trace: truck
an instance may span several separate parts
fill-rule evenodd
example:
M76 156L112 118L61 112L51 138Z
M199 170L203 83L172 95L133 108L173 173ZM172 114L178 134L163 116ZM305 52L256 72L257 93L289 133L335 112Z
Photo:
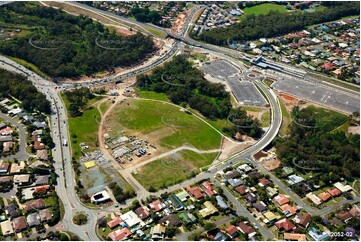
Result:
M63 142L63 146L67 146L68 144L66 138Z

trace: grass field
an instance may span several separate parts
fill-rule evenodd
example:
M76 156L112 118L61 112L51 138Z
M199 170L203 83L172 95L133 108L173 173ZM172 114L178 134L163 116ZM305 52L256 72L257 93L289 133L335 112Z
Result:
M181 111L179 107L166 103L150 100L130 99L115 108L109 116L109 121L107 125L112 128L111 135L117 135L118 131L123 130L127 130L129 135L140 132L143 135L153 140L164 148L175 148L184 145L189 145L202 150L215 149L219 148L221 137L222 136L205 123L193 115Z
M169 100L165 93L158 93L150 91L142 91L138 89L137 92L139 95L139 97L149 99L165 101L169 101Z
M312 118L316 120L315 126L319 127L327 131L331 131L347 122L348 118L346 115L330 110L313 106L308 106L300 111L300 113L305 112L312 114Z
M97 145L97 134L98 124L95 118L96 116L100 122L100 115L97 109L92 107L86 110L84 110L82 116L71 118L70 116L68 119L69 130L70 136L70 141L74 157L78 159L81 155L81 151L80 148L79 143L84 142L88 145L90 149L94 149ZM64 101L66 107L68 107L69 103L65 96L66 95L61 95ZM87 104L90 105L98 100L101 97L96 97Z
M262 4L247 8L246 8L243 10L245 14L253 14L257 16L257 15L266 14L273 10L274 11L278 11L282 13L288 12L287 11L285 7L286 6L270 3L264 3L266 4Z
M283 118L279 133L281 137L289 133L289 127L291 120L290 115L287 110L283 103L280 100L279 102L281 107L282 117Z
M201 167L209 165L214 160L218 153L199 154L192 151L187 150L183 150L172 155L166 157L159 160L156 160L143 166L138 170L136 174L134 172L133 176L147 189L152 186L157 190L163 188L179 183L186 180L194 173L198 173Z
M260 122L262 127L269 127L271 122L270 117L270 112L269 110L265 112L264 112L261 117Z
M112 101L110 100L106 100L108 101L103 101L105 102L101 103L99 107L101 112L103 113L101 114L104 114L108 108L109 108L112 103Z

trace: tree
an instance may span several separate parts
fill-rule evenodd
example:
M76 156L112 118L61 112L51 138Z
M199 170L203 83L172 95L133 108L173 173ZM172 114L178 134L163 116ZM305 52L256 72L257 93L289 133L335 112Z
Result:
M206 229L207 231L212 229L216 227L216 224L214 223L205 223L203 227L204 227L205 231Z

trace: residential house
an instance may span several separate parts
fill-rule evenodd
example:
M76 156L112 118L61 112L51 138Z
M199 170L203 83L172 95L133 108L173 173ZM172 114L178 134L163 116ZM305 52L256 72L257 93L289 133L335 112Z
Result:
M336 216L346 223L348 223L346 222L352 218L352 216L348 211L344 211L342 212L341 212L337 214L336 215Z
M267 211L268 209L266 205L266 204L263 203L263 201L259 202L257 202L252 204L253 206L257 211L262 213Z
M296 228L296 226L291 223L287 218L283 218L285 219L282 219L276 222L275 224L278 229L282 230L282 229L286 231L287 232L293 230L297 229Z
M209 201L205 201L203 205L206 207L200 210L199 211L199 212L203 218L208 217L218 212L218 209Z
M12 141L6 141L8 142L4 142L3 145L3 152L10 152L11 148L12 149L14 144L16 144Z
M36 176L35 177L35 185L48 185L49 183L49 176L47 175L38 175Z
M238 230L236 226L232 225L230 225L226 230L227 235L231 237L232 239L238 236Z
M159 220L159 223L167 227L169 226L170 227L178 227L182 225L182 223L179 219L175 214L172 214L165 216Z
M108 234L108 239L109 237L112 241L116 241L127 240L131 237L132 233L126 226L125 228L119 229Z
M323 231L322 233L316 232L314 230L310 230L308 233L310 237L316 241L320 241L327 240L330 238L329 234Z
M284 233L284 238L285 240L298 241L307 241L306 235L305 234L293 233Z
M10 203L9 205L5 207L5 211L8 216L12 218L16 218L15 217L19 216L19 212L17 207L14 203Z
M115 227L119 226L122 221L123 220L119 217L117 217L113 219L107 223L107 226L111 229L115 228Z
M205 191L208 196L212 196L216 194L216 192L213 188L211 183L207 181L203 182L202 184L205 189Z
M324 202L331 198L331 195L330 194L326 192L323 192L319 194L318 197Z
M40 219L40 217L38 213L33 213L29 215L28 215L26 219L29 226L32 227L36 226L41 224Z
M237 187L243 184L243 181L237 178L231 178L227 180L228 184L232 186L233 187Z
M179 199L178 197L177 197L173 194L172 193L169 197L170 201L171 201L172 205L177 211L180 210L184 209L185 206L184 205Z
M357 205L353 205L352 209L348 212L353 216L354 217L355 217L359 218L360 216L360 209Z
M1 221L0 225L2 233L4 236L8 236L14 234L14 230L12 224L10 220L6 220L2 222Z
M142 223L142 221L134 211L130 211L126 213L121 215L120 217L122 220L122 221L126 223L129 228L131 228L138 224Z
M13 221L13 226L16 233L18 233L26 229L27 227L25 219L23 216L19 216L21 217L14 218Z
M52 218L52 213L48 210L50 209L42 209L44 210L40 210L39 213L40 218L41 222L45 222L45 223L50 221Z
M311 192L307 194L306 193L306 197L310 200L317 206L321 204L322 202L322 200L317 196Z
M186 191L182 189L183 190L176 194L176 195L180 200L180 201L184 202L190 197L187 191Z
M14 178L14 183L16 184L23 185L29 183L30 183L30 174L22 174L20 175L15 175Z
M292 216L292 215L296 214L297 210L297 208L292 206L288 204L283 204L285 205L280 206L280 208L283 212L284 215L286 215L286 217Z
M296 223L305 228L307 228L309 225L311 218L311 214L307 213L303 215L301 214L297 214L293 220Z
M223 209L228 209L229 207L227 204L220 195L217 195L216 198L218 206Z
M335 188L331 189L328 189L327 192L328 193L333 197L336 197L340 195L341 193L341 191L339 189Z
M155 225L155 226L151 228L150 233L152 240L163 240L164 238L165 233L166 229L165 227L160 224L159 224Z
M246 192L247 194L246 187L243 185L239 186L234 189L241 195L244 195Z
M43 160L47 161L48 159L48 151L45 149L41 149L43 150L37 150L37 157L39 160Z
M253 202L257 201L257 198L255 194L251 193L248 193L244 195L244 197L249 203L253 203Z
M163 203L158 199L159 200L156 200L149 204L149 206L155 213L159 212L165 208L167 206Z
M43 209L45 206L45 204L43 200L41 199L36 199L38 200L34 200L26 203L25 208L26 212L31 212L29 211Z
M243 234L247 234L249 238L250 237L251 237L256 234L255 230L250 226L244 223L245 222L240 222L238 225L239 229Z
M227 241L228 239L228 238L223 232L219 232L215 235L214 240L215 241Z
M150 217L151 213L150 215L149 209L145 206L141 207L138 207L134 212L138 215L141 220L144 220Z
M265 187L265 188L269 186L271 183L272 182L265 178L260 178L259 181L258 185L261 187Z
M263 216L264 216L266 220L263 221L266 223L268 223L273 221L277 219L279 217L277 216L273 213L274 212L268 211L264 213L263 212Z
M195 216L190 213L187 213L183 212L179 214L179 217L183 222L186 226L194 224L197 220Z
M199 200L200 199L205 197L206 195L203 190L199 187L198 186L194 187L186 186L185 188L190 195L192 197Z
M281 206L285 204L289 203L289 199L284 195L282 194L277 195L275 198L274 196L274 201L279 205L277 206Z
M21 172L25 167L25 162L23 161L21 161L20 164L14 163L11 165L10 173L12 174Z

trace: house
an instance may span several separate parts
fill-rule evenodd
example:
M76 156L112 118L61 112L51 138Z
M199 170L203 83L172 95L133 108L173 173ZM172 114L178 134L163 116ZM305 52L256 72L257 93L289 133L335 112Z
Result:
M262 202L257 202L252 204L253 206L257 211L262 213L267 211L268 210L266 205L261 201Z
M307 194L306 193L306 197L310 200L317 206L321 204L322 202L322 200L317 196L311 192Z
M283 218L285 219L282 219L275 223L276 227L280 230L284 229L284 230L288 232L288 231L295 230L296 228L296 226L291 223L287 218Z
M218 206L222 208L223 209L227 209L230 207L227 205L228 204L224 202L223 198L219 195L217 195L216 198Z
M13 132L12 128L10 127L7 127L0 129L0 135L5 136L11 136Z
M151 213L150 215L149 209L145 206L141 207L138 207L134 212L138 215L141 220L144 220L150 217Z
M185 206L184 205L179 199L178 197L177 197L173 194L172 193L169 197L170 201L171 201L172 205L177 211L180 210L184 209Z
M107 223L107 226L111 229L115 228L115 227L119 226L119 225L122 221L123 220L119 217L117 217L113 219Z
M183 221L186 226L189 225L190 225L194 224L197 220L194 215L190 214L192 213L187 213L183 212L179 214L179 218Z
M332 68L334 68L332 63L330 62L324 64L320 67L323 69L328 70L329 71L334 69Z
M247 164L243 164L238 167L237 168L238 171L243 171L247 173L251 171L253 169Z
M131 232L128 228L124 227L126 228L119 229L108 234L108 239L109 237L112 241L116 241L127 240L131 237L132 233Z
M274 201L280 206L281 206L289 202L289 199L282 194L277 195L275 198L274 196Z
M6 220L0 223L1 230L3 235L6 236L14 234L14 230L12 226L12 224L10 220Z
M324 202L328 200L329 198L330 200L331 195L330 194L326 192L323 192L319 194L318 197Z
M335 217L333 219L329 220L329 223L334 226L338 226L342 225L342 222L340 220Z
M47 175L37 175L39 176L35 176L35 185L48 185L49 183L49 176Z
M288 175L292 174L294 172L293 169L293 168L286 166L281 169Z
M256 195L252 193L248 193L245 195L244 196L247 200L249 203L253 203L253 202L257 201Z
M155 225L155 226L151 228L150 233L152 240L163 240L164 238L166 228L160 224L159 224Z
M159 200L156 200L149 204L149 207L156 213L162 210L167 206L163 203L158 199Z
M301 177L293 174L294 175L291 175L288 177L289 179L288 183L291 185L300 183L301 182L305 180Z
M29 212L35 209L36 210L43 209L45 206L45 204L43 200L41 199L36 199L38 200L34 200L26 203L25 208L26 212Z
M266 190L268 194L269 194L271 198L279 193L277 191L275 188L271 187L267 187Z
M29 167L33 169L39 167L49 167L49 165L39 160L36 160L36 161L29 165Z
M267 180L269 179L264 178L260 178L259 181L258 185L261 187L266 187L271 184L271 181Z
M92 203L97 204L105 203L111 201L111 200L110 196L106 190L102 190L104 191L101 191L92 195L90 200L91 200Z
M3 152L10 152L10 151L12 148L14 144L14 142L12 141L6 141L8 142L4 142L3 145Z
M182 223L175 214L172 214L168 215L160 219L159 222L161 224L168 227L168 226L173 227L178 227L182 225Z
M209 201L207 201L203 204L205 207L206 208L199 210L199 212L203 218L208 217L211 215L212 215L218 212L218 209Z
M332 189L328 189L327 192L328 193L333 197L336 197L340 195L341 193L341 191L336 188Z
M30 182L30 174L22 174L20 175L15 175L14 178L14 183L17 184L21 185L26 184Z
M233 187L237 187L243 184L243 181L239 179L235 178L236 179L231 178L227 180L228 184L229 184Z
M37 157L39 160L43 160L47 161L48 159L48 151L45 149L41 149L43 150L37 150Z
M201 188L197 186L192 188L193 187L187 186L184 188L187 190L191 197L192 197L198 200L205 197L206 196L204 192Z
M227 173L223 174L223 178L226 180L233 179L240 177L240 173L238 171L234 170L232 171L228 171Z
M308 234L311 237L316 241L320 241L327 240L330 238L328 233L324 232L321 233L321 234L312 230L310 230Z
M42 209L44 210L40 210L39 213L40 218L41 222L47 222L51 220L52 218L52 213L48 210L50 209Z
M25 163L26 162L22 161L19 163L21 164L13 163L11 166L10 172L11 174L16 173L18 173L22 171L25 167Z
M301 241L307 241L306 235L305 234L293 233L284 233L284 239L286 240Z
M352 209L348 212L354 217L360 217L360 209L357 205L353 205Z
M240 231L245 234L248 234L249 237L251 237L255 234L255 230L250 226L249 226L243 222L240 222L238 225Z
M4 176L0 177L0 184L5 184L9 182L12 182L13 180L13 176Z
M220 232L219 232L215 235L214 240L215 241L227 241L228 239L228 238L224 233Z
M6 214L12 218L14 218L18 216L19 214L19 212L16 205L14 203L10 203L9 205L5 207L5 210Z
M341 212L337 214L336 215L336 216L345 222L346 222L352 218L352 216L348 211L345 211Z
M261 175L260 174L258 171L250 171L252 172L248 173L248 176L255 178L260 178Z
M349 185L344 185L339 182L338 182L334 184L335 187L343 193L346 192L353 190L351 189L353 188Z
M27 227L25 219L22 215L21 217L14 218L13 221L13 227L16 233L18 233L26 229Z
M239 186L234 189L241 195L244 195L246 192L246 187L243 185Z
M120 217L124 223L125 222L129 228L131 228L138 224L142 223L142 221L134 211L130 211L126 213L120 216Z
M188 192L182 189L183 190L176 194L176 196L181 200L179 201L185 202L189 197L189 196Z
M40 217L38 213L33 213L29 215L28 215L26 219L29 226L32 227L36 226L41 224L40 219Z
M37 150L41 150L45 148L45 145L39 141L37 139L34 143L34 149Z
M277 219L277 217L273 212L269 211L265 212L263 215L267 220L268 222L265 223L271 222Z
M235 238L238 234L238 230L236 226L232 225L230 225L226 230L227 235L231 237L231 238Z
M291 216L295 214L296 214L297 210L297 208L292 206L288 204L283 204L285 205L280 206L280 208L286 216L287 217Z
M202 184L205 189L205 191L208 196L212 196L216 194L216 192L213 188L211 183L207 181L203 182Z
M305 228L307 228L310 222L311 218L311 214L308 213L304 215L298 214L297 214L293 220L295 222Z

